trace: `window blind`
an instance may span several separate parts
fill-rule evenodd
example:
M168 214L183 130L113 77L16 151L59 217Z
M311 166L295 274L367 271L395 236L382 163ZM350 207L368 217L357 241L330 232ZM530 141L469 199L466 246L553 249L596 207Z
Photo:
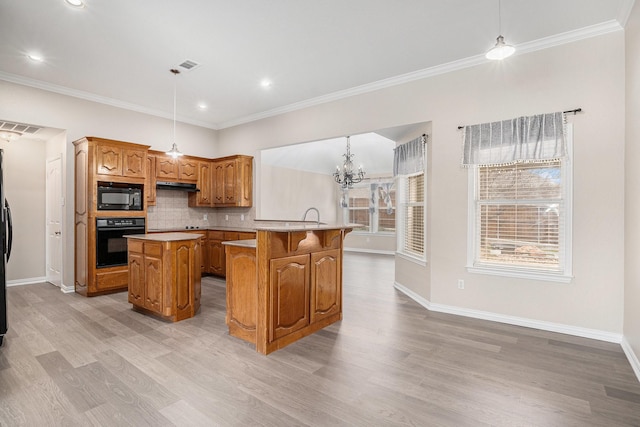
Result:
M477 261L486 263L541 268L548 270L560 270L563 264L563 253L564 205L562 179L562 162L557 160L545 163L519 163L514 165L478 167L476 219L479 233L477 253Z
M406 177L403 183L405 187L403 192L406 196L403 206L403 221L404 225L403 236L403 252L412 255L423 258L424 252L424 234L425 214L424 191L424 173L419 174Z

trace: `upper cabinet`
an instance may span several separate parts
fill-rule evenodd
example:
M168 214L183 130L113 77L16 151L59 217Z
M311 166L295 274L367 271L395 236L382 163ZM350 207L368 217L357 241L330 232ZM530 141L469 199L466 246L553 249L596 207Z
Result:
M163 153L155 153L156 161L156 179L162 181L174 181L194 183L197 181L197 159L187 156L182 156L177 158L173 158L170 156Z
M95 162L96 168L95 173L98 175L106 175L112 177L121 177L145 179L146 175L146 163L147 147L134 144L89 137L87 139L96 143Z
M209 161L199 161L197 164L197 179L196 184L199 191L194 193L189 193L188 198L188 207L212 207L212 163Z
M152 154L148 154L146 159L147 165L147 174L145 182L145 194L147 206L156 206L156 156Z
M213 188L212 206L217 207L252 207L252 170L253 156L236 155L223 158L215 159L212 164L213 168Z

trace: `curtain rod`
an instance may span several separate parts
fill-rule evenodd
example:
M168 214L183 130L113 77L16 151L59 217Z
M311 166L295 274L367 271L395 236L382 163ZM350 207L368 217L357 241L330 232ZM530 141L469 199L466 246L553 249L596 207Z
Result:
M566 110L568 111L563 111L563 114L567 114L572 113L575 115L580 112L582 112L582 109L580 108L576 108L578 109ZM464 128L464 126L458 126L457 129L460 130Z

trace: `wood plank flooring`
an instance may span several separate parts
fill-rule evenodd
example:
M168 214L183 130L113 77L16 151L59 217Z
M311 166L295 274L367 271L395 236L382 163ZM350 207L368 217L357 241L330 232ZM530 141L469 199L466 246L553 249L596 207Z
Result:
M227 335L225 320L225 283L219 279L203 278L202 309L194 318L172 324L133 312L125 293L89 298L74 294L65 295L49 283L8 288L10 330L0 351L0 426L144 426L319 426L330 425L377 426L640 426L640 385L619 345L525 328L430 312L393 289L393 257L346 253L344 265L344 320L268 356L257 354L251 345Z

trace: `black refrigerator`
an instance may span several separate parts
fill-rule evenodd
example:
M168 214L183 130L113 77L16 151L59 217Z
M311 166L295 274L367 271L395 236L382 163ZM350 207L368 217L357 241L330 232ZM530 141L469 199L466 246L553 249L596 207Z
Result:
M2 346L5 335L8 329L7 314L6 291L6 264L9 259L12 245L12 230L11 213L8 202L5 197L5 191L3 179L3 161L4 151L0 149L0 230L0 244L2 248L1 254L0 271L0 346Z

